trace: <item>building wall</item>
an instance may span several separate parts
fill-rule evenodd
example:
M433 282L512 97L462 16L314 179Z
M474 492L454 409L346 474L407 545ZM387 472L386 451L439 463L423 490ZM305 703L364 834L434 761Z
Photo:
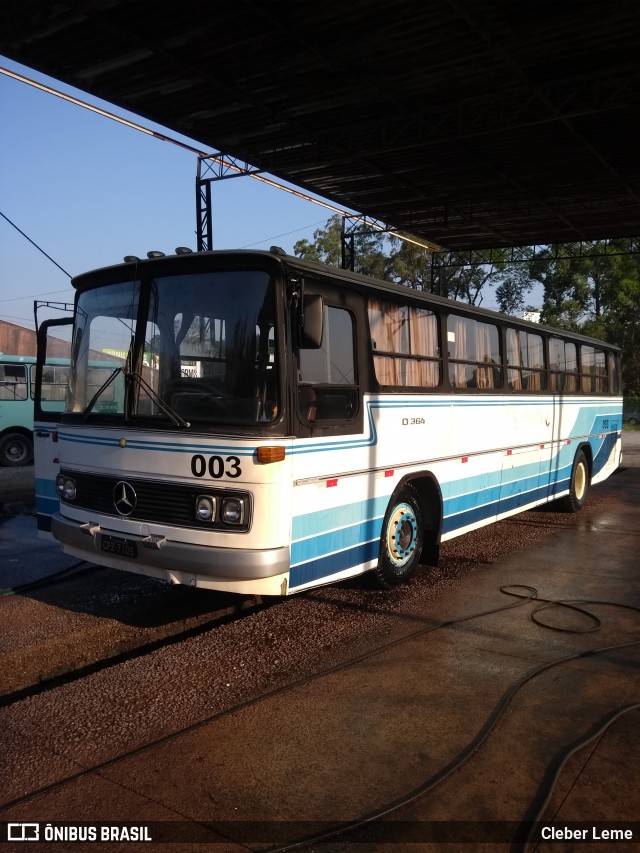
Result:
M0 352L7 355L36 356L36 331L0 319ZM49 338L48 355L52 357L70 357L70 346L68 342L56 339Z

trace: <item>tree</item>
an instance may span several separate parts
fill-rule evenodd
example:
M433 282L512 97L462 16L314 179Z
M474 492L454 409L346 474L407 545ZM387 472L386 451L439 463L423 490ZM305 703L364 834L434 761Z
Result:
M588 260L580 255L578 244L571 244L570 248L563 248L553 245L535 255L528 265L529 279L542 283L544 291L541 318L542 322L552 326L579 332L581 322L585 316L589 299L589 288L587 278Z
M311 242L305 239L298 241L294 246L294 253L297 257L326 264L331 266L340 267L342 260L342 217L336 213L327 222L324 227L316 230L313 235L315 241ZM387 277L387 258L384 252L384 235L380 232L368 232L355 235L355 270L363 274L383 278Z

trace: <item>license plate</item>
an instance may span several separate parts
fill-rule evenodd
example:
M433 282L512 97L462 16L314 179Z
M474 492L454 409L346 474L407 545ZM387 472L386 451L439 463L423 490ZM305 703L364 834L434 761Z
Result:
M104 552L118 556L128 558L137 558L137 543L131 540L112 536L103 535L101 538L101 548Z

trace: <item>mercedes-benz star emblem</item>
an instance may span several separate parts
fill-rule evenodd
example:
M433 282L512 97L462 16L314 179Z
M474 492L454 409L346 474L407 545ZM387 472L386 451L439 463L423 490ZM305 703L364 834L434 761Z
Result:
M123 516L128 516L132 514L135 509L137 501L137 497L134 489L127 481L119 481L114 488L113 495L114 505L118 513Z

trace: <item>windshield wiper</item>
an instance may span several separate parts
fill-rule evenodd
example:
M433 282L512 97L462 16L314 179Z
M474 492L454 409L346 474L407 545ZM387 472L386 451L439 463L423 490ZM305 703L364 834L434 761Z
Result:
M139 373L130 369L130 359L128 355L124 366L116 368L93 396L83 413L83 417L86 422L97 401L105 390L111 385L119 374L122 373L126 382L131 378L137 382L156 403L161 411L176 425L183 428L188 428L192 425L185 420L166 403L161 398Z
M192 424L182 418L178 413L162 400L155 390L151 386L138 372L130 370L124 370L125 378L131 377L137 381L138 385L146 391L149 396L153 399L164 414L178 426L185 428L189 428Z
M84 410L83 414L84 420L87 420L95 404L104 391L108 388L119 374L124 372L122 367L117 367L111 374L94 395Z

